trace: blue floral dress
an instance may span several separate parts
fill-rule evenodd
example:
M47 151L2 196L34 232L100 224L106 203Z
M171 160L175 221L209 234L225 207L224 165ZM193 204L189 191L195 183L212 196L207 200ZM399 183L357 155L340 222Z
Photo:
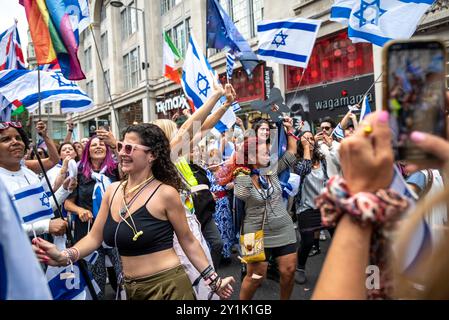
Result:
M213 216L214 219L223 241L223 247L222 254L223 258L230 258L235 237L234 232L234 226L233 222L231 209L228 196L219 197L216 202L215 212ZM210 191L215 194L219 193L223 193L227 191L225 187L218 184L215 177L213 173L207 170L207 176L211 184Z

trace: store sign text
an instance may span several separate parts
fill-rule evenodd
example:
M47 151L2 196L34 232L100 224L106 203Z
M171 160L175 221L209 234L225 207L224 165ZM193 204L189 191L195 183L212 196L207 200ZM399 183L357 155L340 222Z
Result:
M156 105L156 112L159 113L163 113L165 116L167 113L167 111L178 109L188 109L189 107L186 99L184 95L179 95L181 96L176 96L171 98L165 99L167 100L157 102Z

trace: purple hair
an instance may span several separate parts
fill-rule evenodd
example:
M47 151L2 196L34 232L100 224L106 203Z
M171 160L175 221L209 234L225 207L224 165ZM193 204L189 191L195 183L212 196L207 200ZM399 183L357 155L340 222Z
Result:
M90 157L90 146L93 139L98 138L97 136L92 136L89 140L84 148L81 160L79 164L79 169L88 181L91 177L92 163ZM117 164L112 157L112 153L109 146L105 144L106 150L106 155L101 165L101 170L106 166L107 168L106 173L112 176L114 169L117 169Z

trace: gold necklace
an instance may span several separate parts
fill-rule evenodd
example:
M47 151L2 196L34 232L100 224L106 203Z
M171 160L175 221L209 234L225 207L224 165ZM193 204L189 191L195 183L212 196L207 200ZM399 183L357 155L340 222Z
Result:
M143 235L143 230L137 231L137 229L131 214L127 205L124 198L123 199L123 203L125 207L128 214L129 219L130 218L133 225L133 226L127 222L125 218L120 214L120 218L129 226L132 231L134 235L133 237L133 241L137 241L140 236Z
M124 197L126 197L133 193L143 186L149 181L155 177L152 174L151 176L142 182L132 188L128 191L126 193L126 189L128 182L128 180L126 180L123 186L123 193Z

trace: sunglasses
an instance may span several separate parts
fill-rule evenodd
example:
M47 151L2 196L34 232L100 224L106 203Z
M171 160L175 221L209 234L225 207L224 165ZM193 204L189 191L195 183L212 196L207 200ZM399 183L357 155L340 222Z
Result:
M22 126L21 122L0 122L0 130L4 130L10 127L17 128L22 128Z
M121 142L117 142L117 151L120 152L123 150L126 155L131 156L135 149L140 149L145 151L149 151L150 149L149 147L137 144L125 143Z
M328 126L325 126L320 128L323 130L329 130L332 128Z

